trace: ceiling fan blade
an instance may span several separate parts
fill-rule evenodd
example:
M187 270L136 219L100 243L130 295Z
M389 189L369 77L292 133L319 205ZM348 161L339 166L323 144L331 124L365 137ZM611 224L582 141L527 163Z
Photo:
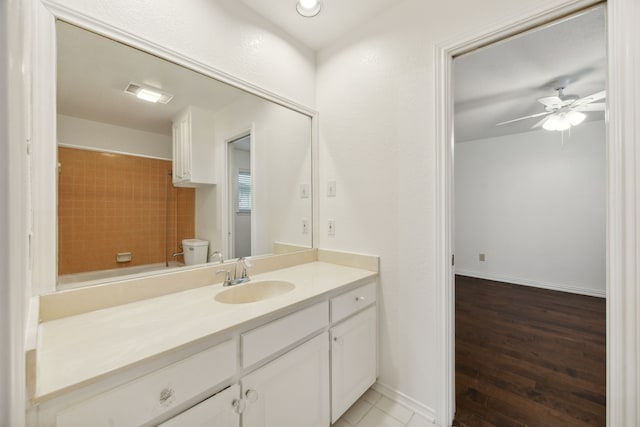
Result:
M560 108L563 104L563 100L557 96L551 96L549 97L545 97L537 99L537 101L544 105L548 107L556 108Z
M575 106L571 106L570 109L576 111L604 111L607 104L603 103L590 103L588 104L581 105Z
M606 96L606 91L601 91L588 96L584 97L573 102L571 106L578 106L588 104L605 98Z
M496 126L498 126L518 121L527 119L541 116L551 114L551 112L549 112L545 111L545 112L535 114L506 121L496 124Z

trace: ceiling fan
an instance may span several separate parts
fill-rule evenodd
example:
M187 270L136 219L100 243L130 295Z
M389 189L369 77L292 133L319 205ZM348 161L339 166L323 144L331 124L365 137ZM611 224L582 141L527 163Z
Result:
M531 127L533 128L542 127L547 130L552 130L563 131L579 124L587 117L583 112L598 111L605 111L605 102L594 102L606 98L606 91L601 91L585 97L581 98L576 95L567 95L563 93L565 87L558 87L558 96L554 96L539 98L537 101L544 105L546 111L535 114L510 120L496 124L498 126L530 118L546 116Z

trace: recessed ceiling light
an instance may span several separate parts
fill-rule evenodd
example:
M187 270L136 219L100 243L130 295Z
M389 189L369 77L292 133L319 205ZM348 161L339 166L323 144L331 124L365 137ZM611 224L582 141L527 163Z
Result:
M321 11L322 5L320 0L298 0L296 5L296 9L299 14L304 17L313 17L317 15Z
M173 97L173 95L155 88L150 87L135 83L129 83L127 87L125 88L125 92L136 96L140 99L150 102L154 103L158 103L167 104Z

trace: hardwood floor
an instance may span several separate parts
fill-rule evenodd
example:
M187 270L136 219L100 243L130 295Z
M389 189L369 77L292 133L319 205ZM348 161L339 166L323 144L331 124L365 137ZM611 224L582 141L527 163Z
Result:
M510 426L606 426L606 330L605 299L571 294L460 276L456 276L456 420L454 425L467 427Z

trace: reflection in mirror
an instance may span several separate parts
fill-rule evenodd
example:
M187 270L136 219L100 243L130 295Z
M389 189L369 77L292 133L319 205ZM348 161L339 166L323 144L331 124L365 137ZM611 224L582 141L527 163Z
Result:
M169 268L199 264L212 260L219 262L217 251L226 259L308 248L312 246L311 232L303 226L312 216L311 181L311 121L310 117L162 59L58 20L56 24L58 57L57 63L58 217L58 289L105 282L133 274L155 274Z
M229 211L229 229L235 237L229 240L229 253L231 257L236 258L251 256L251 172L250 157L251 135L249 134L230 141L228 147L228 168L229 174L228 181L230 185L229 192L230 196Z

